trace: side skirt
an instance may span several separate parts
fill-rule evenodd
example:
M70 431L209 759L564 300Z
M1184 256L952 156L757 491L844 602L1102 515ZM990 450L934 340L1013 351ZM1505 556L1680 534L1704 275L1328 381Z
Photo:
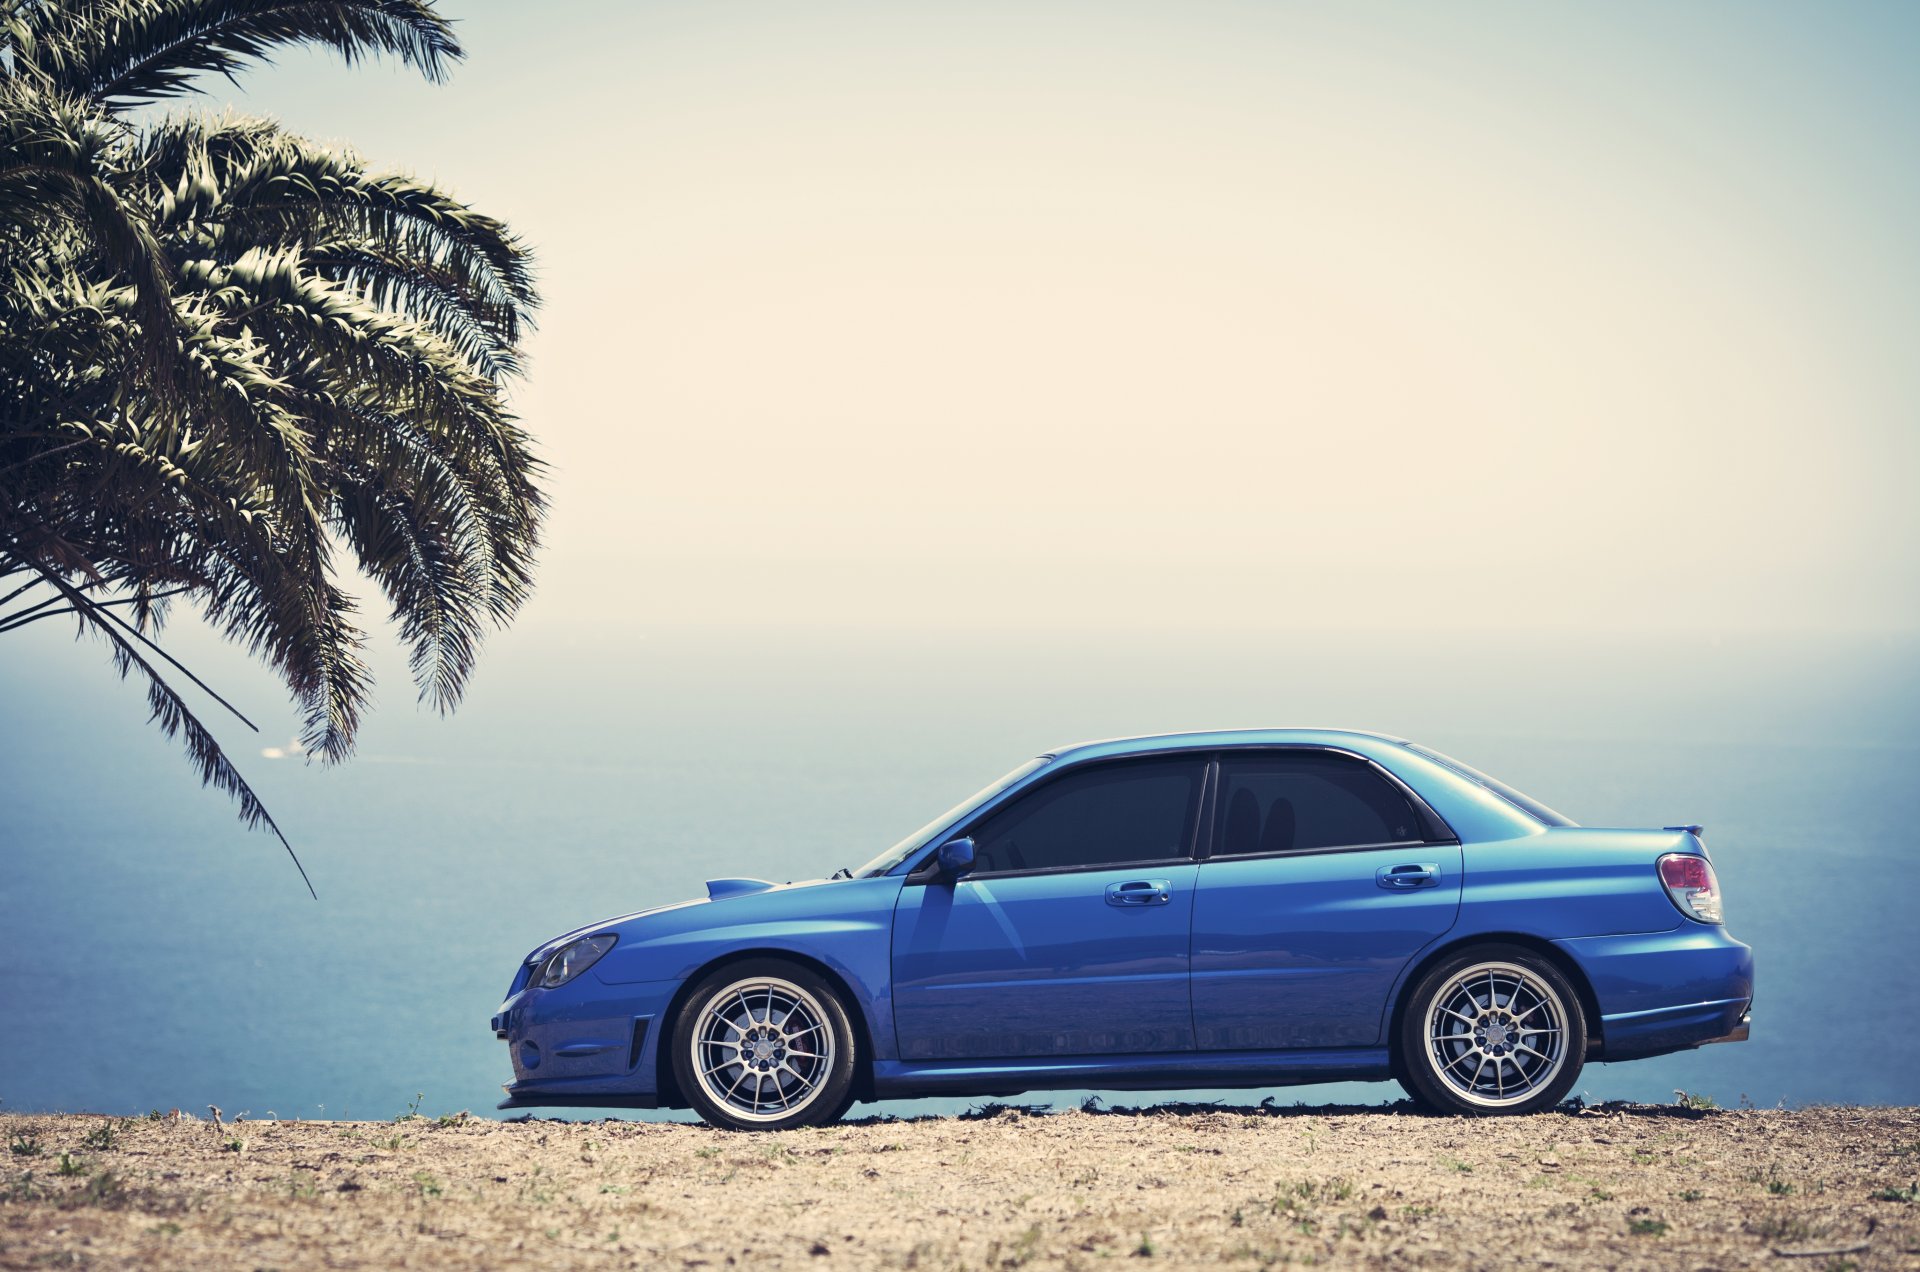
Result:
M1392 1077L1387 1048L1229 1052L1201 1052L1006 1059L975 1059L924 1061L874 1061L875 1096L880 1099L938 1095L1009 1095L1026 1091L1071 1089L1148 1090L1207 1088L1259 1088L1320 1082L1381 1080Z

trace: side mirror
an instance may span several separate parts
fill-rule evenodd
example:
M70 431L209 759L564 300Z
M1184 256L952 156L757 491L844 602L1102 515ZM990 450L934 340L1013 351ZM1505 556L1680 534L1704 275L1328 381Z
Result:
M956 879L970 872L974 866L975 856L974 841L968 837L960 837L942 844L937 851L936 858L940 874L947 879Z

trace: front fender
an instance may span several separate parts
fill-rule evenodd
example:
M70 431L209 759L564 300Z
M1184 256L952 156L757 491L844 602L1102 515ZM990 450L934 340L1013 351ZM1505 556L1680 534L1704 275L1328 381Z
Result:
M784 887L641 916L621 926L619 944L590 971L609 987L666 981L681 985L718 960L749 954L792 954L825 967L846 985L866 1022L876 1059L895 1059L889 964L893 910L902 880L884 877Z

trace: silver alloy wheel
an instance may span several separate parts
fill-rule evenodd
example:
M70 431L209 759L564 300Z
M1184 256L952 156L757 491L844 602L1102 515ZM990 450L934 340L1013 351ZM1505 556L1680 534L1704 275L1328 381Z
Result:
M734 1117L747 1121L775 1121L805 1108L817 1098L834 1066L836 1042L827 1014L813 994L790 981L773 977L754 977L729 984L709 997L698 1013L690 1041L694 1071L707 1095Z
M1566 1063L1567 1009L1558 992L1529 969L1506 961L1476 964L1456 974L1431 1000L1426 1019L1427 1058L1435 1074L1462 1100L1491 1109L1520 1103L1554 1080Z

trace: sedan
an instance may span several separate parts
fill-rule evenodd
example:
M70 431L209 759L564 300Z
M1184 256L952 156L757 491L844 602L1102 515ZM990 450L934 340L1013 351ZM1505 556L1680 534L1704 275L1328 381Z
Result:
M1261 1088L1338 1080L1396 1079L1422 1107L1451 1114L1527 1113L1562 1101L1588 1060L1620 1061L1748 1037L1752 952L1725 932L1720 888L1698 827L1587 829L1468 765L1402 739L1365 732L1276 729L1136 737L1062 748L1027 762L859 868L800 883L716 878L703 899L647 909L571 931L539 946L522 961L491 1027L507 1044L515 1075L502 1106L690 1108L716 1127L774 1129L832 1122L857 1101L1071 1089Z

